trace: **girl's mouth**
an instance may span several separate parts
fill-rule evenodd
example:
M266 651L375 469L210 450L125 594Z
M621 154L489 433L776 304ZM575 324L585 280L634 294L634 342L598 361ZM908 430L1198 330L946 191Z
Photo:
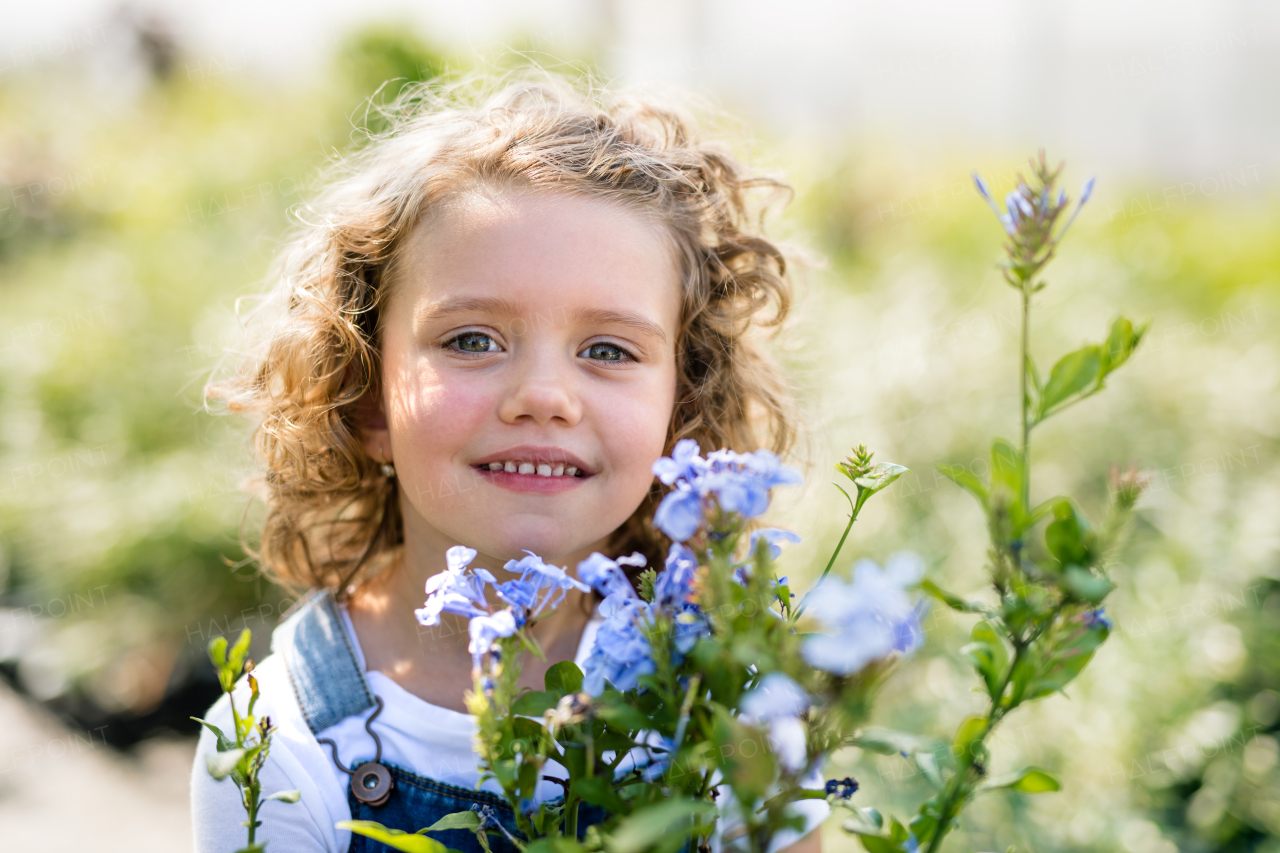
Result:
M508 490L543 494L555 494L578 486L594 474L581 459L562 449L553 447L520 446L507 449L482 458L471 466L485 479Z
M566 477L585 478L587 475L577 467L560 462L554 463L529 461L525 460L509 460L505 461L497 461L475 466L478 470L528 476L535 476L547 478L554 477Z

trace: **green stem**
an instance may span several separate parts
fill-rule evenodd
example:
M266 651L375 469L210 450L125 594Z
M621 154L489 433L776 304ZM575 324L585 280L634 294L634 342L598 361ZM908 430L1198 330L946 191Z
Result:
M1024 508L1030 508L1030 471L1029 444L1031 425L1031 415L1028 409L1028 370L1029 348L1029 324L1031 289L1030 278L1024 280L1020 289L1022 297L1020 381L1021 387L1020 401L1022 432L1022 503Z
M1002 701L1016 667L1024 651L1024 645L1015 645L1015 653L999 689L992 701L987 714L985 726L981 735L971 742L960 759L962 764L948 782L946 795L939 813L938 824L924 853L936 853L950 829L949 824L953 816L953 812L963 800L964 790L969 772L973 764L973 745L983 743L1006 713L1012 710L1017 705L1012 705L1008 708L1002 708Z
M807 598L829 574L858 516L860 510L865 500L866 491L859 487L858 492L858 497L856 504L844 489L837 485L835 486L850 501L851 513L849 520L837 545L818 580L802 600L791 618L792 624L796 623L805 610Z

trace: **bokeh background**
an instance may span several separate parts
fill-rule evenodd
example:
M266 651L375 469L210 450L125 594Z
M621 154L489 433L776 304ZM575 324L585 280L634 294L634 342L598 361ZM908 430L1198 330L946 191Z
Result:
M1042 363L1103 333L1114 313L1152 320L1147 342L1105 393L1049 423L1035 441L1036 491L1072 494L1097 515L1110 464L1137 464L1154 478L1108 605L1118 631L1071 689L1009 720L996 742L995 772L1032 762L1059 772L1065 788L1055 795L993 795L974 806L947 850L1280 851L1280 193L1280 10L1262 0L1175 2L730 2L726 0L561 0L557 2L109 4L87 0L7 6L0 41L0 836L16 850L185 850L190 844L186 797L197 715L217 696L203 647L211 636L253 628L258 652L289 600L257 576L237 541L241 520L256 512L239 488L248 466L244 425L201 411L201 388L234 330L234 300L258 291L291 221L333 156L358 146L369 103L436 74L537 62L631 86L695 93L744 157L793 181L797 197L771 226L805 255L799 316L779 344L804 404L809 485L783 500L776 515L806 538L790 556L793 576L813 578L845 518L828 467L859 441L915 471L868 505L845 555L881 558L903 547L920 552L943 587L980 596L986 541L980 513L961 492L932 473L935 462L980 466L990 436L1014 432L1016 297L994 270L1002 234L969 182L976 167L1002 196L1037 147L1066 160L1069 187L1097 174L1099 188L1055 262L1035 309L1034 348ZM941 736L981 703L958 653L969 620L932 612L927 645L895 675L876 712L880 722ZM928 794L906 761L848 752L834 759L862 782L859 802L908 812ZM828 851L861 850L834 818L823 829Z

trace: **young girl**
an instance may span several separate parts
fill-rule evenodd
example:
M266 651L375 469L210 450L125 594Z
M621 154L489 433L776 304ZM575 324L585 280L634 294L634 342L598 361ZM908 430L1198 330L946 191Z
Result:
M261 346L233 378L209 385L210 395L260 418L255 438L267 508L258 556L273 580L310 593L272 635L272 652L254 671L263 696L254 710L277 727L262 777L264 793L298 789L301 803L267 802L259 833L276 853L386 849L334 825L342 820L369 819L412 832L478 802L509 816L493 782L480 789L464 695L473 685L465 619L447 615L431 630L414 620L428 579L446 567L446 550L461 543L479 552L473 564L508 580L503 564L528 550L570 570L595 550L614 557L638 551L658 566L667 544L650 523L661 493L650 467L681 438L694 437L704 449L789 449L793 430L779 376L750 331L783 321L791 298L782 252L749 227L747 189L786 190L777 180L748 175L726 150L700 141L690 118L647 100L612 99L550 79L525 78L481 99L441 87L419 90L389 131L355 157L316 207L282 263L274 318ZM196 849L202 853L231 851L243 846L245 815L233 783L212 781L204 765L215 744L204 732L191 776ZM575 591L532 629L547 657L527 664L521 683L540 688L547 665L563 660L585 661L597 624L593 594ZM460 831L437 836L451 848L479 851L473 835ZM226 730L231 715L224 696L206 717ZM825 802L805 801L810 830L826 815ZM542 780L540 800L563 793L552 780ZM815 852L816 832L798 845Z

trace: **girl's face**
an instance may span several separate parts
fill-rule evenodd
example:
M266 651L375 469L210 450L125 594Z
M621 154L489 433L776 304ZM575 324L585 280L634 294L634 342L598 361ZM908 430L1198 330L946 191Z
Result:
M394 460L400 490L407 550L425 557L456 544L469 545L496 561L519 557L524 548L552 560L596 548L635 511L653 482L651 465L663 453L676 390L674 347L680 311L680 288L672 253L658 226L603 200L567 195L481 189L464 194L410 235L382 319L384 428L365 429L365 444L374 459Z

